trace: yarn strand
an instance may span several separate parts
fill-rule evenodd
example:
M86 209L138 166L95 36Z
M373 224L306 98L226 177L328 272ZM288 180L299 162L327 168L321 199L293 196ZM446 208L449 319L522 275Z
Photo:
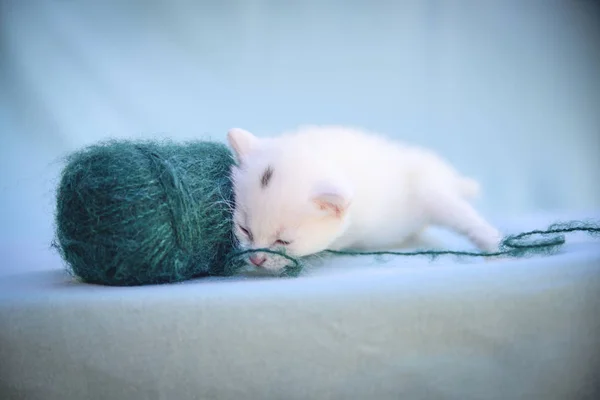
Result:
M547 255L556 254L566 242L565 234L576 233L585 233L591 236L600 236L600 223L593 221L571 221L567 222L558 222L551 225L545 230L533 230L507 236L502 240L498 251L494 252L451 250L425 250L403 251L366 251L344 250L326 250L322 253L345 256L404 256L408 257L427 256L434 259L440 256L479 257L495 257L506 256L514 258L525 257L536 255ZM293 277L298 275L302 268L302 263L297 259L282 252L266 249L253 249L236 252L233 256L237 258L250 253L266 253L281 256L292 263L282 270L281 276Z

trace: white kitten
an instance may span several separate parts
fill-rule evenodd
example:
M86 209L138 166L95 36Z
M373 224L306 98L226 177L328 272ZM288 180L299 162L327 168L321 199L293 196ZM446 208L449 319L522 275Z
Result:
M282 249L292 256L303 256L329 249L386 249L398 247L431 224L446 227L466 236L483 251L497 250L501 237L500 233L483 219L467 201L478 193L478 182L459 175L451 166L434 154L424 149L403 145L356 129L333 126L306 126L277 137L260 139L243 129L231 129L228 133L228 140L236 155L239 167L232 169L236 203L234 215L236 236L244 248L257 248ZM287 263L283 258L266 253L250 255L250 260L254 265L273 271L283 268Z

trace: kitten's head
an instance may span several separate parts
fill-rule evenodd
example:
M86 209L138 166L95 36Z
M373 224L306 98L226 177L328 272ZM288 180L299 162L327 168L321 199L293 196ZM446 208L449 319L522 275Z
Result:
M348 224L351 195L349 188L327 168L326 160L318 160L311 157L312 144L294 142L285 137L260 139L249 132L238 128L228 131L228 141L236 156L238 166L232 169L232 178L235 192L234 229L241 246L246 249L264 248L281 251L293 257L300 257L324 250L343 233ZM289 262L282 257L267 253L251 253L247 260L258 267L272 271L279 271Z

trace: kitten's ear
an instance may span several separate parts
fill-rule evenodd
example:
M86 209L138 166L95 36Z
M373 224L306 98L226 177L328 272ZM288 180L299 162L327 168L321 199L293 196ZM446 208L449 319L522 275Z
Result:
M329 184L320 184L316 189L311 200L319 210L333 217L340 218L345 214L351 202L351 195L349 191L337 186Z
M259 139L251 133L243 129L237 128L233 128L228 131L227 137L230 147L234 150L238 163L242 164L244 159L258 146Z

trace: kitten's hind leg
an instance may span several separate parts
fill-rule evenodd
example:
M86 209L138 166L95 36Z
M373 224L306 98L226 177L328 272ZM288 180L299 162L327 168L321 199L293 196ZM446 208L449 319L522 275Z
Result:
M435 189L423 191L420 195L424 210L432 224L448 228L460 234L464 235L482 251L491 252L498 251L499 246L502 236L500 232L490 224L482 217L478 213L468 202L459 195L448 191Z

